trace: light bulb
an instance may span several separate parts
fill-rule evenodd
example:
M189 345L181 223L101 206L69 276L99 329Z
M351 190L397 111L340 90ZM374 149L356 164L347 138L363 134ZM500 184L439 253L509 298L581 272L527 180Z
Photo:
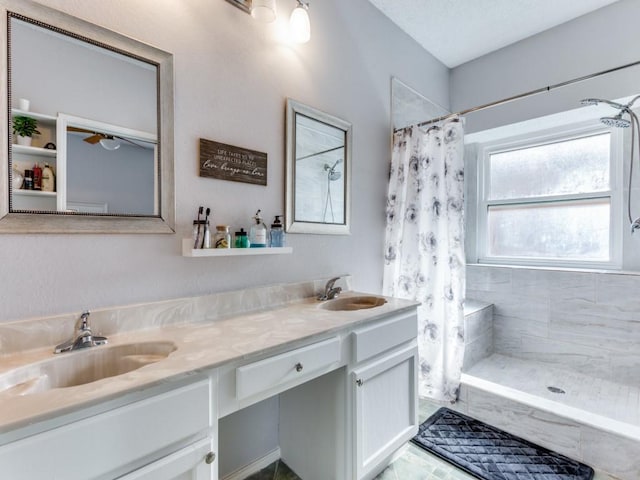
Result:
M276 0L253 0L251 6L251 16L258 21L268 23L275 21L276 17Z
M310 39L310 22L307 10L309 6L302 3L303 2L298 2L298 4L292 12L290 19L290 31L291 39L296 43L307 43Z

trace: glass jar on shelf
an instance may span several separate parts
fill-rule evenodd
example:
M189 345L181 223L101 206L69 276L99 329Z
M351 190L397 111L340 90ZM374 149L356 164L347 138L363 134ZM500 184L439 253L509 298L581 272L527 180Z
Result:
M231 248L231 239L229 231L229 226L225 225L217 225L216 228L215 240L214 244L214 248Z

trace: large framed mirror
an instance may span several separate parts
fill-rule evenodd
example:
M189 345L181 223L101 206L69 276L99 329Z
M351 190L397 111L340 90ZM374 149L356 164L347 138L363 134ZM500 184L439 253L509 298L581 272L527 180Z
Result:
M2 53L0 63L6 75L2 79L8 95L0 97L0 106L4 114L0 124L0 233L173 233L175 227L173 144L173 58L171 54L104 28L28 0L0 0L2 12Z
M286 207L285 218L287 231L293 233L334 234L341 235L350 234L351 160L352 125L346 121L288 98L286 115L287 133L286 190Z

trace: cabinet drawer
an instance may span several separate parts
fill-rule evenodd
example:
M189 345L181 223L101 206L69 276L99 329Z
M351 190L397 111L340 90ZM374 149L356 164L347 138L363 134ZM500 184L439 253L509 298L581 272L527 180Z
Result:
M353 348L354 362L358 363L411 340L417 338L417 316L415 311L397 315L387 320L373 324L353 331Z
M212 480L218 476L213 473L216 468L213 459L211 466L207 461L207 454L212 453L212 440L208 438L186 447L179 451L150 464L118 479L119 480L175 480L179 479L200 480Z
M328 371L333 366L340 362L340 341L338 336L330 339L316 343L237 368L236 373L236 394L239 399L246 398L267 390L276 388L282 385L306 381Z
M210 423L209 384L207 380L122 407L0 447L0 470L3 478L14 480L52 479L83 480L112 478L156 458L148 458L156 452L199 435L206 436Z

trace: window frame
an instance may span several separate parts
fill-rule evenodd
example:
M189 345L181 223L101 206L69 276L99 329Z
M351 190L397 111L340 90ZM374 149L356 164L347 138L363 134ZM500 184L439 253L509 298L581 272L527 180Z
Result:
M595 120L584 122L572 123L552 129L531 131L480 144L477 152L479 165L478 172L476 221L477 231L476 243L478 263L567 268L578 268L620 270L622 266L622 250L623 194L622 179L624 134L620 128L608 127ZM556 204L578 200L597 199L610 198L609 221L609 261L559 259L527 257L523 256L501 256L489 255L488 209L493 206ZM610 153L609 157L610 189L605 191L579 194L552 195L494 200L487 200L490 186L490 155L498 153L534 147L606 133L610 134Z

